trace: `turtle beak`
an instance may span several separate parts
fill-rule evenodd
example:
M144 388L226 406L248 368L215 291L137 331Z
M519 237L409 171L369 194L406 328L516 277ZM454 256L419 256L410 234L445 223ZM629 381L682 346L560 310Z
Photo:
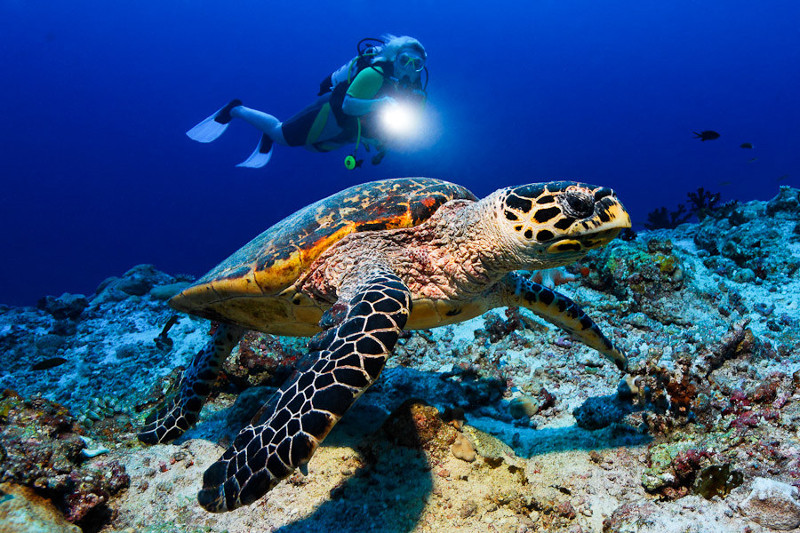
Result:
M580 239L586 249L592 249L604 246L616 238L623 229L632 228L631 220L629 215L620 202L615 202L609 206L604 207L604 211L610 219L609 222L605 222L594 231L588 232L582 235Z
M632 226L630 216L610 189L601 189L595 193L594 210L590 216L575 221L572 226L567 232L567 236L551 244L547 251L554 254L566 252L583 252L604 246L616 238L621 231Z

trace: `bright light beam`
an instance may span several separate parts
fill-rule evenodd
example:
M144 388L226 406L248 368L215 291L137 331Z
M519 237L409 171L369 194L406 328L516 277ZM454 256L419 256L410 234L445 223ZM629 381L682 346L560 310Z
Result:
M415 106L399 103L398 104L386 106L382 111L381 116L381 120L384 127L390 135L405 138L409 138L419 133L420 121L419 111Z

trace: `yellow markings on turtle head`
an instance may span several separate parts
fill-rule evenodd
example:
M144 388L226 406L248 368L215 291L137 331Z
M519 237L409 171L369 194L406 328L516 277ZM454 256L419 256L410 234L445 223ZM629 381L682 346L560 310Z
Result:
M585 249L583 244L580 241L572 239L564 239L552 244L547 248L547 252L551 254L555 254L569 252L578 252Z
M632 225L629 213L624 208L621 203L617 202L608 207L606 211L613 222L613 227L616 227L620 229L624 229L631 228Z

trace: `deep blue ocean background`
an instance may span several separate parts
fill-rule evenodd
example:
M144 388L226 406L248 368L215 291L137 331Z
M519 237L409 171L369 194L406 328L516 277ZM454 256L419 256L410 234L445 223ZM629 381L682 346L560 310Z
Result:
M379 178L420 175L457 181L481 196L503 186L565 177L615 187L639 228L656 206L674 207L700 186L722 193L723 200L769 199L781 185L800 186L800 1L622 1L558 0L518 2L283 2L245 1L113 2L0 0L0 151L0 280L0 304L33 305L41 295L71 292L90 294L105 277L122 273L138 263L152 263L166 272L202 274L270 225L304 205L353 184ZM315 99L320 79L354 55L357 41L386 32L411 35L421 40L429 52L429 114L436 126L424 144L410 153L390 153L381 165L348 172L341 163L347 150L318 155L299 148L276 147L272 161L261 170L234 168L253 150L260 134L244 123L234 123L218 141L205 145L191 141L183 133L232 98L285 119ZM700 143L691 132L710 129L722 133L718 140Z

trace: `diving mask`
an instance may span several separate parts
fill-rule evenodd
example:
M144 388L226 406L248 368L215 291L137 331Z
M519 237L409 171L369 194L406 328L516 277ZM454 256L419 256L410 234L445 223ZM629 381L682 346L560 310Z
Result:
M413 52L405 51L398 55L397 60L402 67L408 69L418 72L422 71L425 65L425 60L419 55Z

